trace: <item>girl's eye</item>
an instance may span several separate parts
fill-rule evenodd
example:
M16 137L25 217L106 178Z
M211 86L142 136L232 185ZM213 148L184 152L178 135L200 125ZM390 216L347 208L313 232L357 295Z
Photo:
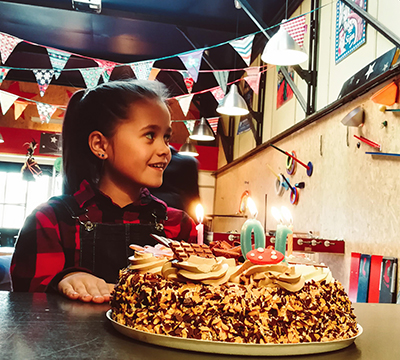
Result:
M145 135L147 139L148 138L149 140L153 140L155 135L152 131L151 133L148 133Z
M165 136L164 134L164 140L166 144L169 144L171 136L170 134L166 134Z

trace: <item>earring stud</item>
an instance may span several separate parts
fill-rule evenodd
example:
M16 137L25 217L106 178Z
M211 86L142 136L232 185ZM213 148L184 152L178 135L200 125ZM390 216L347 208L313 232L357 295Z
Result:
M104 154L100 153L97 154L101 157L104 157Z

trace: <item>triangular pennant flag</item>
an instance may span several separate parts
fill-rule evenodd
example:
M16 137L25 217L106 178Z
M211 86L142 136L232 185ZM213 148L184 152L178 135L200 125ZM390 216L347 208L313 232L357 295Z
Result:
M5 115L11 106L12 106L16 99L20 96L13 94L0 90L0 103L3 115Z
M149 76L148 80L152 81L156 79L157 76L160 71L160 69L156 68L152 68Z
M10 69L1 68L0 69L0 86L7 75L9 70Z
M187 71L180 71L180 72L182 75L189 94L191 93L193 88L194 80L191 76Z
M247 65L248 66L250 65L252 48L253 40L255 35L253 34L246 37L236 40L231 41L230 44L238 53L242 58Z
M94 59L99 66L99 67L103 69L102 75L103 79L104 82L108 82L110 78L112 72L114 68L117 64L113 62L98 59Z
M37 107L37 108L41 122L44 123L44 122L49 123L51 117L54 113L56 110L58 108L49 104L43 103L38 103L40 102L36 103Z
M237 135L239 135L250 130L251 129L250 126L249 120L246 118L242 119L241 119L238 126Z
M71 54L66 52L54 49L47 48L48 55L54 71L55 79L56 77L57 80L60 75L71 55Z
M187 54L179 55L179 57L185 66L192 78L193 78L194 82L197 82L199 70L201 64L202 56L204 49L196 51Z
M23 40L4 33L0 33L0 44L1 60L4 65L10 55L13 51L16 46Z
M154 63L153 59L148 61L144 61L131 64L131 67L137 79L144 80L148 80Z
M225 94L221 87L219 86L217 87L212 89L211 92L217 101L219 105L221 101L222 101L225 96Z
M214 71L213 73L217 81L224 93L226 93L227 87L227 83L229 75L229 71Z
M305 15L304 15L288 21L282 23L281 25L298 44L301 48L302 46L303 48L304 36L306 30L305 19Z
M248 75L248 76L244 78L245 80L254 92L254 93L258 94L259 90L259 88L261 73L259 72L259 68L247 68L246 71Z
M192 97L193 99L193 94L191 94L182 96L176 98L182 110L184 115L187 116L188 111L191 103Z
M18 101L18 100L14 102L14 119L17 120L21 115L25 109L27 107L28 103L24 101Z
M215 135L216 135L218 126L219 118L220 117L216 117L212 118L208 118L207 120Z
M39 88L40 95L43 97L45 92L49 85L54 75L54 70L52 69L33 69L32 71L34 72Z
M84 80L87 88L92 88L98 85L99 79L104 70L103 69L99 67L100 68L91 68L79 69Z
M193 131L195 125L195 121L193 120L185 120L184 123L189 133L189 135L191 135Z

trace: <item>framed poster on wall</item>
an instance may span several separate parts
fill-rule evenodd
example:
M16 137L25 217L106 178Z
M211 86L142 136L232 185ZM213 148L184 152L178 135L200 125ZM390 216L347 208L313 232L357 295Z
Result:
M336 6L336 19L335 42L335 63L338 63L366 42L366 25L364 20L360 16L339 0L338 0ZM367 7L367 0L354 0L355 3L365 10Z

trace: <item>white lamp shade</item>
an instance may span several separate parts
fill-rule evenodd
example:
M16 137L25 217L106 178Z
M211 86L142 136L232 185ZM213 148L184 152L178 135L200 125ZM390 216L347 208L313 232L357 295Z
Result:
M261 58L265 63L284 66L295 65L305 62L308 58L308 56L300 47L283 27L281 26L279 30L268 42L265 47Z
M243 97L239 93L236 84L232 84L228 93L221 102L216 111L221 114L232 116L240 116L247 115L249 112L247 105Z
M195 126L192 133L189 137L190 139L198 141L211 141L215 139L214 133L207 122L207 120L203 117L202 117L199 124Z

